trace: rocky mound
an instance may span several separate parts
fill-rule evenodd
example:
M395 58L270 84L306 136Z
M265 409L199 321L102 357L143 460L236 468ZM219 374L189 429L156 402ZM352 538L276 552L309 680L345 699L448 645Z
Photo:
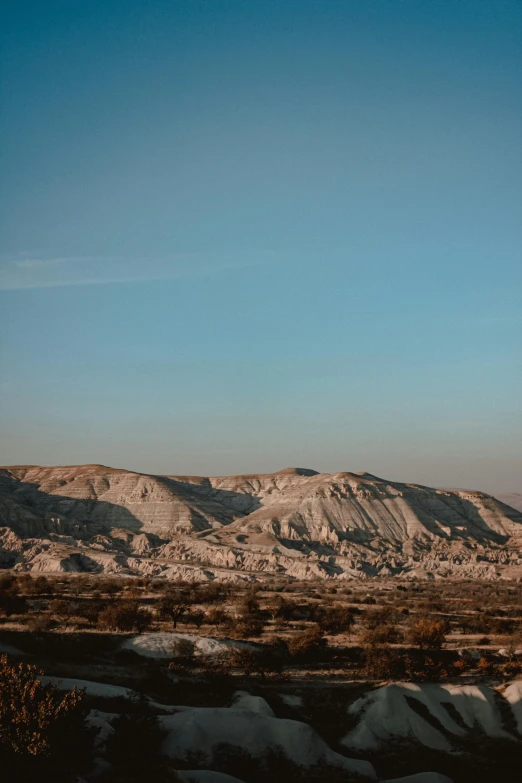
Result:
M0 468L0 565L42 571L102 571L110 573L141 573L188 579L233 579L282 574L302 579L331 578L343 579L378 575L516 577L522 574L522 513L482 492L437 489L388 481L367 473L322 474L304 468L290 468L271 474L210 477L148 475L96 465L54 467L22 466Z

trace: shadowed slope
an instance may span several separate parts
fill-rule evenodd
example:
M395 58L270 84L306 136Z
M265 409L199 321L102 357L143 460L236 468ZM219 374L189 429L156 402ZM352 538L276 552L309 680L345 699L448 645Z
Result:
M285 573L303 578L331 576L343 577L411 572L419 568L444 574L458 571L458 566L474 569L476 575L493 576L495 567L522 565L519 550L522 539L522 513L481 492L445 490L387 481L367 473L321 474L309 469L289 468L270 474L254 474L224 477L156 476L94 465L49 467L23 466L0 468L0 522L4 527L4 548L15 547L17 563L30 565L37 549L41 556L43 540L55 547L81 547L105 553L94 558L102 569L112 552L114 569L174 575L175 567L227 569L257 573ZM8 533L17 536L16 547Z

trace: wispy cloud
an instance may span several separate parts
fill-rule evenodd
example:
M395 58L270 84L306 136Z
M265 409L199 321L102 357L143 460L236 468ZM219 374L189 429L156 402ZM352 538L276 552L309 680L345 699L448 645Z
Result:
M129 257L89 257L85 256L41 257L30 255L22 257L0 257L0 291L38 289L61 287L106 285L122 283L143 283L151 281L202 278L221 274L231 270L246 269L264 263L264 259L254 258L237 261L231 261L213 258L209 255L199 254L181 254L163 258Z

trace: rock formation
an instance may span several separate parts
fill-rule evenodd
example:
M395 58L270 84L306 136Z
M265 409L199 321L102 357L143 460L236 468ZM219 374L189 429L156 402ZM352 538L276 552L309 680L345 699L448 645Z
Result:
M272 575L285 575L301 579L346 579L379 576L517 578L522 575L522 513L483 492L439 489L384 480L368 473L321 474L312 470L292 468L269 474L211 477L149 475L95 465L58 467L21 466L0 468L0 567L40 571L80 571L151 575L177 579L250 579Z

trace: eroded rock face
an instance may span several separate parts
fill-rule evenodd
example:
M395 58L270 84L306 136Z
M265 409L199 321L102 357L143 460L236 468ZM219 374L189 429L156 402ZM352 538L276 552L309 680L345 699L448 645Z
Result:
M348 707L348 714L357 719L356 726L340 741L343 746L352 750L366 751L378 749L393 741L408 740L436 750L447 752L462 752L458 740L467 737L477 729L485 736L495 739L520 742L521 737L519 729L522 706L522 683L515 681L507 686L503 693L485 685L393 683L367 693Z
M418 485L387 481L367 473L320 474L308 469L287 469L276 473L225 477L155 476L93 465L60 467L19 466L0 469L0 562L5 566L46 571L101 571L111 573L142 573L176 579L250 579L260 575L279 574L304 579L407 575L412 577L475 576L486 578L522 575L522 513L481 492L434 489Z

